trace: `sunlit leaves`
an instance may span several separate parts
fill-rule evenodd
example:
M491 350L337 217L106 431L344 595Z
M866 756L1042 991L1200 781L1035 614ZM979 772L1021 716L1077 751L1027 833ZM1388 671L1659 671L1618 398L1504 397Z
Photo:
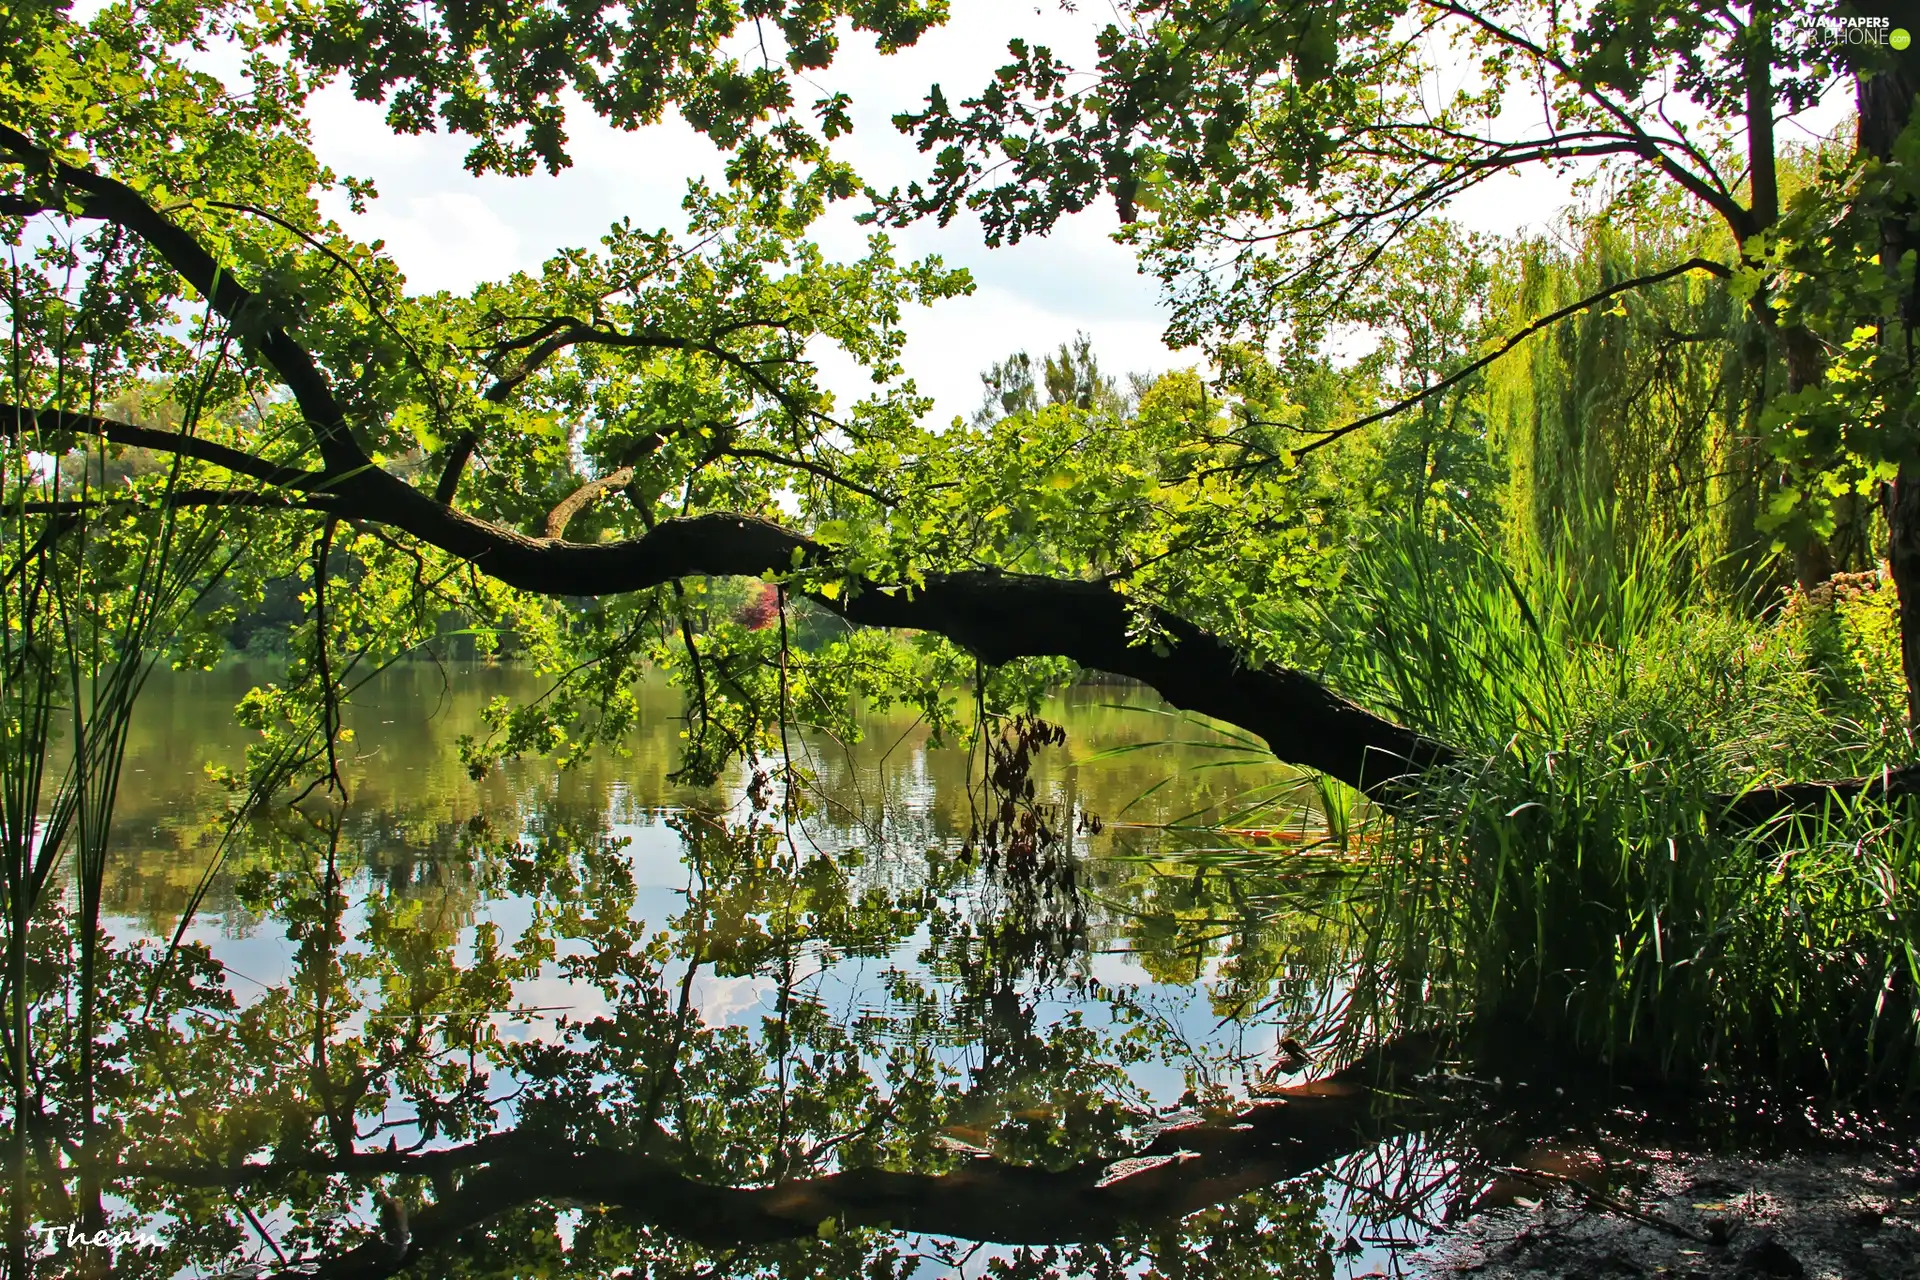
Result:
M731 0L617 5L591 1L554 6L511 1L499 4L357 5L336 2L275 4L262 8L255 29L262 38L287 41L299 61L320 75L341 72L361 100L386 103L388 124L397 132L420 133L443 128L475 138L466 163L475 172L528 173L538 165L554 172L569 164L566 103L575 99L616 127L629 130L660 121L670 108L735 156L731 176L766 194L786 188L794 164L822 161L825 141L851 127L843 105L824 104L819 135L801 117L794 95L796 77L829 64L840 46L840 22L872 34L883 53L911 45L946 16L944 0L853 0L849 3L735 3Z
M1764 423L1768 449L1787 466L1787 479L1764 517L1764 527L1789 544L1832 533L1837 504L1850 496L1875 496L1880 486L1920 460L1920 407L1910 335L1903 341L1915 292L1916 254L1909 248L1898 262L1884 261L1888 225L1911 217L1920 195L1920 120L1919 116L1900 133L1890 159L1825 157L1821 174L1793 197L1763 260L1778 274L1769 305L1782 319L1817 336L1825 360L1819 379L1772 401Z

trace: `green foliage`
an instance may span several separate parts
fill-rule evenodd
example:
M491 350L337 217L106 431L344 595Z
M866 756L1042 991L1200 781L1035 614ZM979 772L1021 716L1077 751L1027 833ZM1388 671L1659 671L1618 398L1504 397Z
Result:
M186 8L154 26L113 7L84 23L41 11L0 105L33 139L127 181L260 296L263 314L204 330L222 358L207 363L202 438L299 471L309 428L257 356L262 324L283 325L335 387L356 440L380 466L497 524L542 537L562 500L617 472L624 483L574 509L560 532L582 543L630 537L689 511L717 509L774 517L795 501L810 521L836 513L844 477L884 472L888 446L926 406L899 369L903 308L968 291L969 279L934 260L902 264L879 234L853 262L834 263L803 237L845 178L826 159L790 182L688 191L686 237L616 224L595 248L563 251L538 272L489 281L466 297L413 295L381 245L358 245L319 215L314 199L335 181L305 148L304 95L345 60L397 41L407 56L356 68L415 105L441 103L487 146L541 149L553 136L510 134L556 104L565 76L543 89L518 76L564 50L582 76L607 68L545 20L517 28L515 56L490 62L503 29L436 11L386 15L346 40L351 10ZM442 641L450 624L483 653L506 647L558 681L544 705L501 712L498 745L475 747L474 767L532 747L570 756L621 736L637 670L692 634L684 591L663 589L584 609L504 590L462 559L376 528L329 525L321 501L240 513L245 548L206 623L226 622L294 582L302 620L284 636L287 676L248 700L241 714L262 736L239 788L262 798L329 755L337 704L368 671ZM206 304L144 241L83 218L72 236L47 238L30 212L74 213L34 165L7 164L0 229L18 250L10 279L15 357L0 376L0 393L14 406L96 409L172 427L192 352L179 334ZM661 38L687 37L680 70L644 57L603 81L643 121L667 103L713 94L711 130L740 143L766 107L734 98L735 64L715 51L741 15L716 8L691 32L654 13L607 36L638 57ZM687 767L697 775L768 740L782 700L744 692L765 672L766 636L738 660L720 652L715 688L732 700L699 709ZM871 375L876 392L838 419L807 352L831 342ZM230 38L252 54L236 87L183 66L180 44ZM832 53L832 12L782 18L801 70ZM916 35L939 12L896 7L853 14L895 45ZM84 101L106 61L125 72L128 92L99 110ZM182 483L208 489L226 480L222 467L186 459ZM77 436L41 432L36 449L78 458ZM487 64L475 80L455 71L466 54ZM654 75L652 106L629 96ZM780 123L772 131L798 148L803 138Z
M1870 500L1920 455L1920 382L1916 382L1912 332L1917 250L1899 246L1910 239L1920 201L1920 116L1900 130L1889 157L1823 155L1819 175L1794 196L1767 253L1778 283L1767 303L1786 322L1818 334L1828 358L1821 378L1770 403L1763 424L1766 448L1787 470L1787 479L1761 516L1761 526L1785 541L1830 535L1862 498ZM1750 276L1739 283L1747 291L1760 285Z
M947 16L945 0L857 0L853 3L737 4L723 1L699 4L575 5L562 10L512 3L481 8L447 4L365 11L353 5L271 5L256 11L257 26L240 24L242 38L288 45L297 61L323 75L343 73L359 99L388 103L388 124L398 133L430 132L441 126L476 138L466 164L475 172L527 173L537 163L554 172L567 165L566 100L575 94L593 112L623 130L658 122L670 107L735 155L730 176L761 188L780 182L794 161L822 160L826 141L851 129L844 95L827 95L809 104L818 126L805 123L795 96L809 72L828 66L840 47L844 26L872 34L883 53L911 45ZM734 54L745 27L780 54L753 65Z
M896 123L937 156L931 181L894 194L887 210L896 218L977 210L991 239L1036 234L1103 195L1112 195L1151 265L1176 292L1175 331L1188 340L1336 320L1349 292L1377 270L1377 258L1452 196L1502 172L1537 168L1584 156L1630 155L1646 180L1671 180L1733 212L1736 183L1721 171L1734 161L1751 58L1767 66L1768 110L1792 115L1815 101L1842 47L1818 40L1814 14L1761 5L1749 37L1688 4L1603 2L1575 12L1524 0L1458 7L1384 3L1241 5L1210 0L1155 0L1104 30L1089 87L1047 49L1016 40L990 87L956 104L940 93ZM1707 116L1677 138L1653 98L1639 92L1656 67ZM1553 141L1505 134L1499 112L1512 95L1531 96L1560 129Z
M1768 623L1698 607L1682 549L1647 551L1604 578L1555 560L1516 575L1485 545L1442 544L1409 532L1389 538L1349 576L1334 662L1349 687L1427 730L1473 747L1452 786L1433 791L1415 814L1375 820L1384 829L1375 931L1364 969L1380 984L1365 1001L1393 1020L1475 1015L1671 1081L1709 1076L1901 1095L1920 1082L1920 977L1912 895L1920 857L1903 807L1862 800L1753 828L1725 821L1728 800L1747 788L1825 772L1872 773L1910 753L1886 584L1853 585L1846 600L1807 600Z
M1913 133L1915 54L1829 39L1821 7L1753 3L1735 20L1710 7L1659 0L1609 0L1572 9L1528 0L1459 5L1350 3L1261 5L1153 0L1104 29L1090 76L1022 40L985 90L957 102L935 89L924 109L895 120L936 156L931 179L883 199L880 216L897 220L975 211L993 241L1040 233L1099 197L1111 196L1144 265L1160 277L1173 308L1172 339L1214 348L1251 338L1316 353L1330 332L1380 324L1376 300L1399 288L1420 247L1452 199L1496 178L1601 165L1610 218L1626 215L1626 236L1593 230L1574 262L1520 288L1524 301L1573 306L1588 283L1615 289L1630 266L1649 276L1678 250L1733 285L1730 290L1671 284L1644 300L1629 292L1534 347L1535 390L1509 372L1502 415L1532 476L1526 497L1538 514L1558 510L1557 473L1577 474L1590 503L1615 482L1630 496L1629 536L1654 535L1661 489L1695 522L1705 502L1723 523L1726 587L1750 592L1770 575L1772 552L1794 549L1804 581L1865 562L1872 501L1913 455L1911 343L1902 338L1913 310ZM1830 155L1796 195L1795 158L1776 133L1818 101L1836 73L1853 75L1869 108L1854 153ZM1512 333L1544 313L1528 305L1492 309ZM1662 428L1678 429L1677 458L1656 457ZM1514 125L1521 119L1553 122L1545 136Z
M1777 385L1785 375L1726 284L1696 275L1625 294L1604 309L1591 309L1529 340L1489 370L1486 394L1491 432L1514 463L1514 486L1508 497L1509 536L1518 544L1550 548L1569 563L1588 563L1600 574L1660 546L1683 542L1704 556L1697 568L1720 593L1763 599L1770 549L1757 527L1772 489L1767 458L1754 444L1769 383ZM1541 239L1512 247L1496 276L1498 327L1509 329L1601 289L1692 255L1721 256L1730 249L1725 232L1701 221L1672 200L1643 204L1618 203L1578 227L1578 250L1570 254ZM1849 560L1864 555L1864 539L1855 538Z

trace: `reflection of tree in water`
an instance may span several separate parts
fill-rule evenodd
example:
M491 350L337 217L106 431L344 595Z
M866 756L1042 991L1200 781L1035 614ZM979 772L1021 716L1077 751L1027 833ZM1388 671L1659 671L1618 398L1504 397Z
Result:
M1017 789L1014 808L991 810L968 859L929 857L917 882L893 888L868 883L763 818L676 817L690 877L677 915L642 921L634 864L599 815L552 812L522 839L461 828L459 892L423 893L432 873L387 874L361 843L377 826L291 821L267 826L230 892L253 918L276 921L293 947L289 972L260 991L231 981L205 947L115 949L100 994L114 1036L102 1045L102 1223L168 1223L163 1250L47 1259L37 1273L144 1275L248 1265L340 1276L536 1273L692 1275L906 1275L960 1239L1002 1242L992 1265L1005 1274L1329 1275L1318 1192L1280 1184L1408 1121L1374 1114L1367 1064L1332 1085L1240 1104L1215 1117L1156 1115L1128 1071L1162 1049L1132 1032L1134 998L1084 981L1085 902L1064 819L1022 810L1034 797ZM58 953L71 941L47 931L33 1023L43 1089L30 1181L30 1220L77 1221L68 991ZM885 1004L837 1010L820 993L821 971L846 959L884 962L924 938L923 970L888 972ZM757 1025L722 1025L701 1017L697 992L705 978L752 979L767 991ZM485 909L506 894L520 902L512 932ZM1044 1010L1065 988L1076 1006Z
M1064 742L1064 730L1033 715L1019 715L982 733L982 787L974 794L974 825L960 854L962 862L979 861L982 871L974 919L935 933L934 970L955 983L955 1025L977 1048L979 1058L972 1071L972 1087L979 1098L1002 1097L1043 1069L1049 1046L1037 1028L1037 1006L1049 987L1083 976L1077 968L1086 951L1086 918L1071 838L1072 815L1061 805L1038 802L1032 770L1039 750ZM1024 1111L1051 1120L1042 1103L1027 1099Z

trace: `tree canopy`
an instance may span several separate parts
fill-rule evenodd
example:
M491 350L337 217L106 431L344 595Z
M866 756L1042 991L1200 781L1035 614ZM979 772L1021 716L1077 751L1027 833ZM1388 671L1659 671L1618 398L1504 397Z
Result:
M1331 523L1302 459L1361 426L1423 404L1476 367L1477 319L1457 316L1449 350L1406 334L1402 381L1373 414L1307 402L1304 368L1331 325L1380 322L1445 199L1493 174L1596 157L1620 158L1625 196L1665 182L1718 218L1731 240L1573 301L1565 315L1695 269L1728 280L1786 366L1761 424L1788 469L1758 523L1803 551L1831 537L1848 495L1897 481L1912 401L1899 329L1855 323L1900 314L1911 276L1860 270L1910 206L1905 152L1872 131L1783 202L1774 118L1804 109L1840 74L1883 89L1912 55L1819 39L1822 16L1770 8L1603 4L1573 12L1527 6L1140 6L1103 33L1093 87L1069 89L1063 63L1024 41L984 94L900 117L937 161L930 183L880 201L881 221L978 208L990 239L1036 234L1102 192L1118 200L1132 239L1178 299L1172 335L1215 351L1214 383L1168 381L1124 413L1083 349L1046 361L1050 408L1006 426L930 430L900 357L902 309L964 292L965 273L898 259L882 234L859 262L832 263L805 239L809 225L858 184L827 146L848 124L843 100L823 98L803 120L794 87L854 32L889 50L919 39L943 17L940 6L568 9L110 6L83 23L46 4L10 14L4 206L14 244L9 432L26 460L91 439L174 452L192 466L190 491L247 485L246 520L287 568L313 558L296 541L348 539L390 600L375 649L417 644L447 614L512 621L606 669L676 645L702 705L694 758L766 740L773 700L742 687L729 719L677 614L692 575L769 576L854 621L934 632L993 664L1049 656L1122 671L1263 732L1285 756L1368 788L1440 754L1274 664L1298 656L1263 614L1325 575ZM674 110L730 153L727 187L691 189L684 234L617 224L602 240L459 296L409 294L398 264L324 220L315 198L332 188L371 198L312 154L302 113L314 87L337 77L386 107L392 128L469 134L475 172L564 166L567 104L633 129ZM833 343L871 373L873 394L840 407L819 387L808 349ZM186 52L216 42L243 55L233 84L194 67ZM532 622L525 594L625 599ZM195 428L167 433L128 420L191 397ZM516 724L517 745L565 731L564 701ZM1442 54L1466 68L1461 89L1434 103L1424 77ZM997 392L1003 412L1038 404L1010 383ZM1544 124L1507 128L1528 92Z
M811 83L850 38L890 51L939 36L942 3L355 4L178 2L0 12L0 203L10 340L0 376L0 739L13 1170L30 1165L27 1119L52 1095L86 1155L79 1194L99 1202L104 1152L213 1198L254 1181L411 1179L416 1244L367 1238L339 1269L378 1276L480 1223L536 1210L515 1161L537 1155L562 1195L630 1202L606 1256L693 1257L657 1227L749 1237L771 1269L904 1267L834 1233L842 1220L1070 1243L1047 1207L982 1228L1011 1185L1042 1186L1117 1224L1149 1193L1304 1168L1375 1121L1355 1093L1247 1115L1194 1174L1106 1171L1180 1140L1122 1143L1116 1111L1080 1112L1011 1164L971 1164L874 1126L895 1107L943 1119L967 1101L922 1053L936 1010L896 1045L790 1008L761 1041L698 1025L671 993L671 964L754 967L808 929L855 953L939 922L923 902L861 897L831 862L801 860L760 822L683 831L709 892L689 899L678 954L625 933L631 877L598 838L474 849L489 874L524 882L547 909L511 955L489 934L463 968L445 931L375 912L368 946L344 957L336 825L243 890L288 918L301 957L292 989L234 1016L192 947L159 958L102 940L102 877L127 710L154 661L213 662L240 615L274 600L288 618L283 673L240 701L249 760L225 775L237 823L346 790L344 705L374 672L448 642L512 655L551 679L543 696L494 702L458 750L475 778L520 753L574 761L619 743L641 714L640 673L663 670L686 701L680 778L702 783L743 762L757 816L796 773L791 732L856 733L856 707L904 707L1013 775L1054 731L1016 713L1083 668L1135 679L1318 773L1327 818L1358 803L1385 817L1383 897L1412 906L1374 934L1355 983L1420 1027L1434 992L1577 1043L1700 1068L1724 1056L1804 1074L1849 1034L1856 1077L1911 1082L1920 1059L1908 828L1876 808L1920 790L1909 730L1920 687L1920 440L1913 357L1920 222L1920 49L1834 37L1836 19L1893 18L1892 5L1423 3L1138 0L1102 31L1090 76L1015 33L1004 68L971 97L932 88L896 121L929 155L923 182L879 193L835 155L853 104ZM326 200L379 198L314 151L307 113L330 82L384 106L392 130L460 134L474 174L566 167L569 112L633 131L678 115L726 156L720 177L688 187L682 228L634 224L462 293L410 289L402 262L326 217ZM973 287L940 259L904 260L889 232L972 212L994 243L1038 235L1104 198L1174 304L1170 336L1204 364L1122 381L1085 338L993 364L975 418L935 424L903 358L908 315ZM610 1016L558 1045L504 1046L461 1010L573 943ZM1476 236L1447 221L1448 201L1495 177L1595 165L1562 244ZM1040 1037L1003 982L966 1012L1006 1080L1109 1084L1112 1050L1064 1023ZM149 1159L139 1087L182 1061L199 1089L257 1072L177 1168ZM1300 1203L1254 1199L1227 1216L1250 1266L1292 1259L1304 1237ZM1005 955L941 934L942 964L980 985L1027 961L1036 899L1009 908ZM375 1092L413 1101L442 1151L372 1151L353 1119ZM527 1127L494 1133L487 1059L525 1067ZM348 1030L338 1017L430 989L445 1020ZM1807 145L1783 141L1784 121L1851 92L1852 124ZM838 261L812 239L830 209L866 218L865 248ZM866 374L864 396L837 401L816 363L832 347ZM73 1044L53 1094L35 1093L34 1046ZM76 909L55 911L66 849L82 869ZM317 1250L338 1240L318 1208L297 1224ZM74 956L72 1007L42 980ZM1125 1257L1188 1249L1178 1232ZM77 763L52 766L57 720ZM1311 1147L1275 1163L1274 1133ZM890 1093L861 1064L897 1068Z

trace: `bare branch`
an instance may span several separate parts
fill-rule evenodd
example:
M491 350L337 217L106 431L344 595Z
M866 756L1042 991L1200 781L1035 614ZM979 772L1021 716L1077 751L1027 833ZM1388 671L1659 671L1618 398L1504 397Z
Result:
M329 510L332 502L323 495L312 495L302 498L273 492L185 487L150 498L135 492L83 499L24 500L8 509L32 515L83 515L90 512L137 509L166 510L200 507L240 507L276 509Z
M830 468L807 459L790 457L752 447L730 447L723 451L723 456L753 458L804 471L819 477L833 484L860 494L886 506L897 505L898 498L845 477Z
M553 508L546 521L546 537L556 541L562 540L568 525L577 514L607 491L624 487L633 479L635 468L628 466L591 481L577 489Z
M1496 349L1445 378L1373 413L1318 435L1314 440L1295 451L1296 456L1302 456L1345 436L1398 414L1456 385L1499 359L1531 336L1560 321L1620 294L1646 287L1695 271L1704 271L1722 278L1729 278L1732 272L1726 265L1709 259L1696 257L1661 271L1619 282L1537 319L1509 336ZM1264 426L1285 425L1256 419L1255 424Z
M102 437L113 443L194 458L278 487L313 493L326 491L329 480L323 475L263 459L243 451L180 432L144 427L91 415L56 409L35 409L15 404L0 403L0 439L19 442L32 433L54 434L71 432Z
M1473 8L1443 0L1436 0L1436 7L1481 28L1495 39L1524 52L1559 73L1581 90L1582 94L1620 123L1621 127L1639 141L1641 155L1722 216L1737 238L1744 240L1754 230L1751 212L1739 204L1709 165L1704 175L1685 166L1670 154L1669 147L1677 147L1698 163L1705 161L1696 148L1683 139L1662 139L1648 132L1629 110L1576 73L1566 61L1517 31L1503 26Z

